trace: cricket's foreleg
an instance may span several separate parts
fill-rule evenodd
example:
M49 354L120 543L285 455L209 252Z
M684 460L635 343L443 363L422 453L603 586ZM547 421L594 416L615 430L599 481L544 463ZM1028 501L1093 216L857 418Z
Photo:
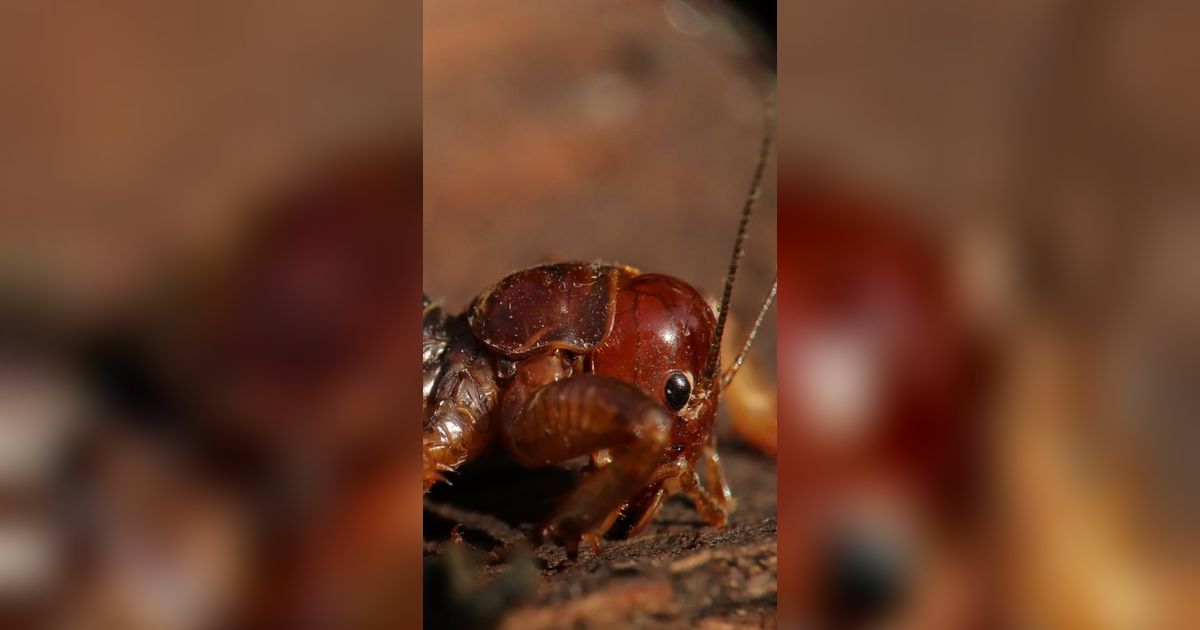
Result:
M607 449L612 453L612 462L586 476L540 532L540 537L564 544L573 555L582 539L594 543L612 522L616 509L648 485L663 462L670 434L671 418L665 409L634 386L606 376L584 374L556 382L539 389L527 402L519 415L506 419L503 429L506 448L516 460L526 466L542 466Z
M726 515L734 510L736 503L724 474L717 448L715 432L710 437L701 454L705 464L705 485L707 493L720 508L721 512Z

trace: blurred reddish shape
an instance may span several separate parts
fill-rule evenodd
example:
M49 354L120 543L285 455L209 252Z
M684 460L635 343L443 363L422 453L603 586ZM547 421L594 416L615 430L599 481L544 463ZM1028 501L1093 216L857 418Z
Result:
M905 221L893 200L831 179L787 178L780 200L780 318L778 356L780 404L781 543L781 587L786 601L805 615L838 626L904 610L901 601L918 587L914 573L925 558L913 558L928 540L962 529L978 490L982 348L967 320L937 235Z

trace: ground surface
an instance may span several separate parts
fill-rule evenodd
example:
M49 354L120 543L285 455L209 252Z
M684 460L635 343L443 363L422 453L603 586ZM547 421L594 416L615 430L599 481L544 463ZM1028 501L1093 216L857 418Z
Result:
M723 446L723 461L738 504L727 527L706 527L685 498L669 500L649 529L633 539L604 541L598 556L585 548L573 562L561 547L546 544L534 550L532 561L538 575L515 584L513 574L504 575L525 559L507 550L523 546L526 533L552 508L555 499L571 488L574 474L566 470L524 471L496 461L467 468L451 487L438 487L426 501L425 534L427 563L444 562L447 554L464 551L473 557L471 568L475 588L499 590L509 588L519 591L523 600L506 605L499 619L501 628L628 627L774 627L776 600L776 482L774 461L737 445ZM426 620L437 618L436 606L427 601ZM464 604L448 599L441 602L448 607ZM480 596L467 600L479 604Z

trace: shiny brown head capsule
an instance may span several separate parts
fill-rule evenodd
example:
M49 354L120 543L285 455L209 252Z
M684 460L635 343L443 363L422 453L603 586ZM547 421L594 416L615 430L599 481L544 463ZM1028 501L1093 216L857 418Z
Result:
M710 433L717 406L716 391L706 392L700 386L715 335L716 318L708 304L694 288L677 279L659 274L645 274L632 279L617 297L615 324L606 339L592 355L594 371L635 385L674 415L668 455L686 454L691 461Z

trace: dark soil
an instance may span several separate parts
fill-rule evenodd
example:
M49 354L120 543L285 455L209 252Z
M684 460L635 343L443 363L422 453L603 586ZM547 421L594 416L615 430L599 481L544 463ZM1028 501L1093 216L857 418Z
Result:
M425 601L427 626L448 618L508 628L691 627L774 627L776 603L776 471L774 461L734 443L722 446L724 466L739 505L725 527L707 527L687 500L679 496L667 502L652 525L633 540L605 540L598 555L586 547L571 561L562 547L546 544L527 554L527 533L552 510L557 500L574 485L574 473L568 469L523 470L498 459L469 466L447 486L439 486L427 497L425 515L425 556L429 571L469 573L448 578L468 582L470 594ZM471 559L459 569L451 566L463 556ZM503 609L480 611L479 606L495 606L499 600ZM537 570L521 573L530 562Z

